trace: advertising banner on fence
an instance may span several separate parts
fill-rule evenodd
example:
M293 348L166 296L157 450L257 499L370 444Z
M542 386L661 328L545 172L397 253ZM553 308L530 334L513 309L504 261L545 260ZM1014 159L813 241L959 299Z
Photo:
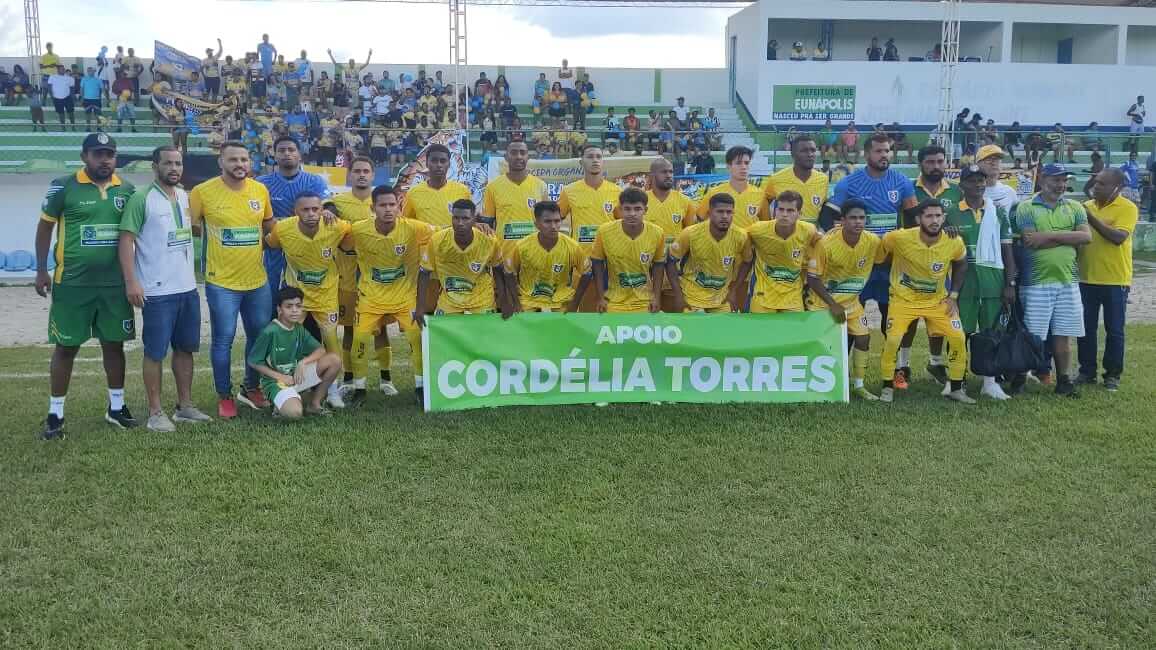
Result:
M848 401L848 390L845 324L836 324L826 311L791 314L593 314L523 313L504 321L500 315L430 316L423 331L425 392L425 411L442 411L517 405L585 404L600 402L757 402L768 403Z
M776 120L809 121L824 121L828 119L839 121L855 120L856 86L816 85L774 85L772 99L772 118Z
M578 158L552 160L530 160L528 167L530 174L546 181L549 199L557 201L563 187L567 184L585 177ZM652 156L628 156L624 157L608 157L604 159L604 176L624 189L628 186L645 187L651 163L657 158ZM507 167L503 158L493 157L490 161L490 177L494 178L507 172Z

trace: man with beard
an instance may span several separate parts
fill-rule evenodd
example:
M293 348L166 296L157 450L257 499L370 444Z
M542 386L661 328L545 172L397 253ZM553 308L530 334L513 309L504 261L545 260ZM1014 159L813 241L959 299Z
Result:
M566 185L561 192L558 203L564 220L568 220L569 224L564 224L563 231L578 241L586 255L590 256L599 227L613 220L618 212L620 189L615 183L607 181L603 176L603 152L598 146L588 145L583 148L580 164L584 172L584 178ZM580 311L589 313L597 310L597 291L587 291L581 298Z
M274 141L273 148L276 167L271 173L260 176L255 180L267 187L274 219L280 220L294 216L294 208L297 197L303 193L315 193L323 199L322 219L329 225L335 220L334 205L330 200L331 194L326 181L321 176L303 171L300 148L296 139L288 135L282 135ZM283 251L266 247L264 255L264 264L269 282L270 300L271 312L278 292L282 285L285 266L285 257Z
M750 270L753 255L747 231L733 227L734 200L729 195L719 194L712 197L708 221L692 225L681 231L669 248L668 254L671 261L667 268L673 290L675 305L685 311L713 313L741 311L746 289L746 277Z
M892 155L890 139L884 134L874 134L865 142L866 166L841 179L836 185L832 199L826 204L837 213L841 213L841 207L848 199L855 198L860 200L868 207L867 230L879 236L883 236L899 228L901 215L917 204L912 182L901 173L889 167ZM884 329L887 323L891 270L889 265L882 265L873 269L860 297L862 302L875 300L881 313ZM899 366L909 366L909 359L899 358Z
M147 429L168 433L175 430L174 422L206 422L211 419L193 405L191 394L194 364L193 355L199 350L201 321L200 302L196 284L188 195L179 185L183 172L183 159L180 151L171 144L154 149L152 158L155 177L152 185L135 193L128 201L120 226L118 252L128 300L143 313L142 337L144 350L142 370L149 410ZM177 394L177 408L170 421L161 404L162 384L162 363L171 345L172 351L172 368Z
M975 400L966 394L963 382L967 364L965 341L957 303L967 272L967 250L960 238L943 235L944 211L939 201L928 200L918 205L918 227L891 231L883 237L876 259L880 263L891 257L890 310L885 328L886 338L881 359L881 375L884 379L880 401L893 402L896 358L903 335L912 321L922 319L929 332L943 336L947 340L950 388L946 398L966 404L975 404ZM944 289L949 274L951 283L950 293Z
M70 382L75 358L81 345L94 336L100 341L108 389L109 406L105 414L106 421L120 428L136 427L137 423L124 403L125 358L122 344L135 335L133 309L126 297L117 251L120 225L125 205L135 188L115 175L117 144L105 133L93 133L83 140L81 157L85 167L76 173L54 180L47 191L36 233L36 293L52 299L49 315L49 341L55 345L50 364L50 402L42 439L63 438L64 405ZM51 276L48 270L48 257L54 234L56 267Z
M512 141L507 145L504 158L507 165L507 172L486 184L484 192L480 220L491 225L502 243L504 253L508 256L519 241L536 232L535 204L547 199L547 186L541 179L530 175L528 170L529 150L524 141Z
M682 192L675 190L674 171L673 165L666 159L659 157L650 164L650 183L651 189L647 191L647 209L644 220L658 226L664 231L666 245L668 249L679 235L693 222L696 211L695 203ZM682 311L676 304L672 280L665 277L662 294L662 308L664 312L673 313ZM733 214L733 200L730 210Z
M803 207L799 218L816 226L820 210L827 197L829 180L825 174L816 172L814 168L818 152L818 147L813 137L808 134L800 134L791 144L792 166L783 169L770 176L764 183L764 192L766 201L773 201L781 193L789 190L797 192L803 197Z

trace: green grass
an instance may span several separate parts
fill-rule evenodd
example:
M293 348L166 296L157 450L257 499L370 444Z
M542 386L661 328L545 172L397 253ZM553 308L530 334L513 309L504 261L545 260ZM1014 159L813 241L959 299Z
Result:
M894 405L758 406L643 406L520 408L425 416L411 403L407 369L397 372L403 397L375 396L363 411L289 425L249 411L237 422L180 428L175 434L109 430L99 419L104 397L97 349L84 348L68 404L69 440L48 444L35 440L45 405L47 347L0 350L6 392L0 479L0 643L8 647L240 646L283 647L388 646L459 647L1149 647L1156 636L1156 449L1151 440L1156 411L1149 379L1156 370L1156 326L1132 326L1126 382L1115 396L1093 387L1078 400L1059 399L1039 389L1010 403L961 407L945 402L922 376ZM143 416L138 352L130 354L130 404ZM198 371L195 397L204 408L212 403L210 374Z

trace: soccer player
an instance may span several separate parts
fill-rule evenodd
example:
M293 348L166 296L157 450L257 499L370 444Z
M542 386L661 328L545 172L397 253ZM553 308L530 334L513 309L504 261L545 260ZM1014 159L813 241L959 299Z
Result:
M354 393L349 402L355 404L364 403L369 350L376 345L381 376L381 391L387 395L397 395L390 374L391 355L383 355L382 350L388 351L386 325L396 321L410 345L411 366L419 396L424 384L420 330L414 324L415 295L422 251L436 230L434 226L417 220L399 218L399 206L394 187L383 185L373 189L372 196L374 219L355 222L350 234L342 244L342 249L355 251L359 273L356 324L354 328L352 363Z
M37 267L35 290L42 297L52 297L49 315L49 341L55 346L50 364L50 394L49 411L41 436L45 439L63 438L64 406L79 346L94 336L100 341L108 389L109 406L105 415L106 421L121 428L136 427L137 423L124 403L125 360L122 342L134 338L135 328L133 309L126 297L117 251L120 225L126 203L135 188L115 175L117 144L105 133L93 133L83 139L81 156L85 168L77 172L54 180L47 191L37 229L35 245ZM48 257L54 234L56 268L51 276L48 271Z
M189 208L193 236L205 236L205 295L210 314L211 337L210 356L218 399L218 416L227 420L237 416L236 405L233 399L230 366L232 345L236 332L237 318L241 318L246 337L245 351L247 357L256 338L268 322L273 306L263 259L263 237L274 225L272 210L266 186L248 177L251 167L248 149L242 142L228 141L222 144L219 156L220 176L197 185L189 194ZM269 405L258 386L256 371L246 367L244 384L235 399L252 408L260 409Z
M524 311L549 312L557 311L570 312L577 311L581 293L575 290L576 282L584 293L590 281L590 262L577 241L561 233L562 221L561 211L556 202L543 200L534 205L534 220L537 232L523 238L512 247L503 264L506 279L504 284L508 289L508 298L503 305L503 315L508 318L511 314Z
M650 164L650 183L651 189L647 191L647 210L644 219L660 227L664 232L666 245L669 253L670 246L684 229L694 223L697 209L694 201L675 188L673 165L666 158L658 157ZM662 294L662 310L671 313L682 311L676 303L674 290L671 279L664 276Z
M430 144L426 152L426 164L428 171L426 180L409 189L405 196L403 211L401 217L409 219L414 219L430 224L439 229L450 228L451 207L455 201L462 199L470 199L472 195L468 187L462 183L447 179L450 165L450 150L442 144Z
M843 206L842 225L823 236L816 246L808 263L808 310L828 309L836 322L846 322L848 334L852 340L850 378L852 382L852 395L867 401L874 401L879 398L867 390L864 385L870 345L870 334L865 313L859 295L873 268L880 242L879 236L866 231L867 207L862 201L850 199Z
M295 216L277 222L265 239L269 248L282 250L287 260L284 282L288 286L299 288L303 292L306 327L313 336L320 339L327 352L339 355L341 350L337 333L339 315L338 298L339 273L336 260L340 255L339 246L351 229L349 222L338 220L331 225L323 223L321 218L322 200L316 193L304 192L296 199ZM335 408L345 408L339 385L330 384L327 398L329 405Z
M890 138L884 133L876 133L869 137L864 144L866 166L846 176L837 183L832 198L827 204L835 213L840 213L842 204L852 198L860 199L868 208L867 230L879 236L883 236L899 227L904 211L917 205L912 182L904 175L890 167L892 155ZM860 298L863 303L872 300L876 301L886 328L889 299L890 269L886 264L873 269ZM909 367L909 358L900 354L899 367ZM896 380L896 387L906 386L906 376Z
M439 281L441 287L434 314L482 314L495 312L496 300L504 299L503 295L496 295L495 286L501 287L501 245L495 236L482 233L476 229L476 205L468 199L460 199L452 205L451 228L440 230L432 236L422 256L418 281L416 323L423 328L428 288L431 278Z
M304 192L311 192L320 196L325 204L322 216L326 223L332 223L335 218L327 182L321 176L304 171L298 141L291 135L281 135L274 140L272 147L276 164L273 171L255 179L267 188L273 216L277 221L293 216L297 196ZM264 262L267 273L271 301L275 298L281 286L285 265L284 253L276 249L265 249Z
M803 291L808 261L820 236L815 225L799 220L803 197L791 189L778 194L773 221L755 223L747 229L754 254L755 280L749 306L750 313L803 312Z
M943 236L944 210L938 201L928 200L918 206L918 228L894 230L884 236L876 258L877 263L891 258L890 309L884 329L886 336L881 361L881 375L884 379L880 401L893 402L896 360L901 340L911 321L922 319L930 333L943 336L948 346L948 374L951 390L945 395L949 399L967 404L976 403L965 391L963 381L967 363L965 338L960 320L957 302L967 271L966 248L961 238ZM944 286L950 273L951 289L948 293Z
M353 378L351 353L356 319L358 294L356 250L344 250L339 248L335 253L339 275L338 296L338 324L343 328L342 345L342 365L344 373L343 382L349 384ZM371 194L373 189L374 168L372 160L363 155L352 158L349 174L351 191L335 195L332 199L337 216L352 225L364 220L372 220L374 216ZM378 348L379 361L384 357L382 367L389 368L391 364L391 350L388 337L384 337L384 348ZM393 396L396 392L391 380L383 383L383 392ZM385 370L387 379L389 371Z
M644 220L648 199L646 193L635 187L622 190L617 201L621 214L621 219L604 224L598 228L590 254L595 284L596 308L599 313L654 313L660 310L662 279L668 263L664 234L661 228Z
M528 236L534 234L538 219L535 207L537 203L547 199L547 185L539 178L530 176L528 171L529 149L524 141L512 141L507 145L504 158L507 165L507 173L487 183L484 191L481 221L489 223L503 243L504 252L508 256L516 245Z
M961 170L960 184L962 199L946 211L945 224L954 228L962 238L967 250L967 273L958 301L960 319L964 333L970 336L982 330L995 327L1004 304L1015 304L1016 267L1013 252L1009 218L1006 212L985 195L987 175L978 165L971 165ZM981 394L1000 401L1009 399L994 377L984 376L982 380Z
M261 377L260 382L268 401L273 404L275 415L296 420L304 415L331 415L322 405L322 397L329 392L341 370L339 355L326 350L302 325L305 315L302 290L290 286L279 290L277 301L277 317L264 328L246 356L247 364ZM304 407L301 395L310 390L310 404Z
M179 186L183 171L183 156L177 147L165 145L153 150L154 183L147 188L136 192L128 201L120 225L118 252L128 300L134 306L141 309L143 321L142 336L144 350L142 371L149 411L147 429L170 433L176 429L173 421L199 423L212 419L193 406L191 394L194 364L193 355L199 350L201 313L194 268L194 255L187 193ZM171 421L162 407L162 363L171 345L172 349L172 368L177 394L177 406Z
M603 175L603 151L595 145L588 145L583 148L580 163L584 173L584 178L566 185L562 190L558 203L565 221L563 231L578 241L586 254L590 254L599 227L615 218L618 208L618 201L621 190L615 183L606 180ZM597 306L595 292L587 292L581 299L580 311L593 313Z
M804 133L797 136L793 141L790 147L793 165L777 172L764 181L764 195L767 202L775 200L780 193L789 190L799 193L804 198L800 218L805 221L816 225L823 202L827 199L829 179L826 174L814 170L818 149L813 136Z
M700 222L708 219L710 197L722 193L730 195L735 201L734 226L745 229L758 222L768 219L767 203L762 189L749 183L750 164L753 158L753 150L743 146L733 146L726 152L725 159L729 175L728 181L715 186L708 190L697 207L697 217Z
M734 198L726 194L717 194L709 200L709 220L684 228L669 246L670 269L675 276L671 281L676 306L681 306L685 311L714 313L741 311L747 285L746 278L750 270L753 257L748 232L733 226Z

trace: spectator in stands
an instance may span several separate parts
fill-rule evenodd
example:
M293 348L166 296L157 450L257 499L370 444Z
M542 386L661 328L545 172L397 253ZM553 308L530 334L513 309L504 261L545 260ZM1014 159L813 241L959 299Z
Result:
M34 94L30 87L30 81L28 76L20 64L14 64L10 79L8 83L3 90L5 97L5 103L8 105L15 105L18 101L26 96L30 97Z
M560 82L554 82L550 91L546 97L546 104L549 116L551 117L555 126L559 125L562 118L566 115L568 103L567 98L562 86Z
M1095 184L1096 176L1105 169L1105 164L1102 155L1096 151L1091 154L1091 168L1085 171L1091 175L1084 185L1083 192L1088 199L1092 198L1092 189Z
M85 113L86 129L92 132L92 123L95 117L99 128L99 119L101 110L103 87L94 67L87 67L86 75L81 80L81 93L82 105Z
M822 41L819 41L814 49L813 60L818 61L826 61L830 60L830 54Z
M270 42L268 34L262 34L262 40L257 46L257 52L260 62L263 76L267 79L273 74L273 70L274 62L277 57L277 48Z
M46 132L45 119L40 89L33 87L27 87L30 115L33 127L33 132L36 132L37 128L42 132Z
M1128 200L1138 204L1140 201L1140 177L1141 169L1137 160L1137 152L1131 150L1128 160L1121 165L1119 169L1124 176L1125 182L1123 188L1123 194Z
M795 61L803 61L807 59L806 51L801 41L794 41L790 55L790 60Z
M1019 121L1014 121L1003 134L1003 145L1006 150L1014 155L1023 155L1024 151L1022 131Z
M790 151L795 139L799 134L798 129L794 126L790 126L784 137L783 146L783 151Z
M358 87L362 72L368 67L372 57L373 50L369 49L365 63L358 66L353 58L350 58L346 64L339 64L334 57L330 48L327 53L334 67L334 75L333 80L335 85L340 81L348 88Z
M219 59L223 51L223 46L221 39L217 38L218 47L215 53L211 48L206 48L205 52L206 56L201 63L201 76L204 81L205 95L209 101L216 102L220 96L221 84L221 73Z
M636 109L632 107L628 109L628 114L623 120L622 125L625 131L625 137L624 148L633 148L640 138L641 127L641 123L636 114Z
M766 59L769 61L773 61L777 60L778 41L774 39L769 39L767 46L767 50Z
M569 67L567 59L562 59L561 66L557 71L557 79L562 88L565 89L573 88L575 81L575 75L573 70Z
M721 149L720 127L721 125L719 118L717 117L715 108L712 107L708 109L707 117L703 118L702 125L704 131L706 135L706 140L708 149Z
M144 71L144 67L142 62L135 54L134 48L129 47L122 64L125 71L125 76L131 81L133 88L133 97L134 101L139 101L140 95L140 76Z
M606 129L603 135L604 140L608 141L613 140L620 142L625 139L625 135L620 120L615 114L615 108L612 106L607 108L606 119Z
M899 61L900 57L894 38L889 38L884 45L884 50L883 61Z
M1082 147L1086 150L1090 150L1094 152L1099 152L1102 148L1103 144L1103 140L1099 131L1099 123L1094 121L1089 124L1081 138Z
M967 134L969 130L968 119L971 113L969 108L965 107L954 117L952 130L953 134L952 151L952 156L953 160L957 160L962 157L964 146L967 141Z
M925 55L925 60L931 62L941 62L942 58L942 47L941 43L935 43L933 47Z
M535 81L533 91L533 97L539 99L545 96L548 92L550 88L550 84L546 76L545 72L539 74L539 78Z
M698 174L714 174L715 162L713 157L709 151L705 149L697 149L691 153L690 164L693 169L693 173Z
M47 78L47 83L54 107L59 119L62 130L65 130L65 114L67 113L73 131L75 131L74 98L73 90L74 80L72 76L67 73L64 65L57 65L56 73Z
M1066 150L1068 163L1074 163L1075 140L1066 133L1061 123L1057 122L1047 137L1053 156L1054 162L1059 163L1065 162L1062 155Z
M836 152L838 136L835 132L833 128L832 120L828 118L821 129L816 134L816 143L823 159L828 159L832 152ZM872 40L877 42L877 39Z
M908 157L908 163L913 163L913 145L907 139L905 132L898 122L893 122L886 132L892 141L892 151L897 155L899 151L906 150Z
M866 50L867 61L882 61L883 51L879 44L878 37L873 37L871 40L869 45Z
M510 97L510 87L506 78L503 74L499 74L494 83L494 88L502 93L501 97Z
M685 104L685 98L681 96L676 99L676 105L671 110L675 115L679 121L686 121L688 114L688 108Z
M1144 124L1146 117L1145 96L1138 96L1135 103L1131 105L1126 114L1130 118L1128 147L1132 151L1137 151L1140 137L1144 132Z
M39 64L39 69L42 88L42 93L46 99L51 87L46 80L57 72L57 68L60 64L60 57L53 51L53 43L49 42L45 44L45 53L40 57Z
M854 121L849 121L847 127L840 133L840 156L842 161L857 164L859 160L859 141L860 135L855 125ZM850 160L853 156L854 160Z
M657 111L651 110L648 115L647 130L647 148L650 150L656 150L660 137L660 133L664 125L665 120L658 115Z
M5 97L5 105L9 105L8 95L10 86L12 81L12 77L3 66L0 66L0 93L4 93Z
M491 93L493 89L493 83L486 77L486 73L484 71L479 73L479 77L475 82L473 86L473 92L475 96L479 96L485 94L487 95Z

